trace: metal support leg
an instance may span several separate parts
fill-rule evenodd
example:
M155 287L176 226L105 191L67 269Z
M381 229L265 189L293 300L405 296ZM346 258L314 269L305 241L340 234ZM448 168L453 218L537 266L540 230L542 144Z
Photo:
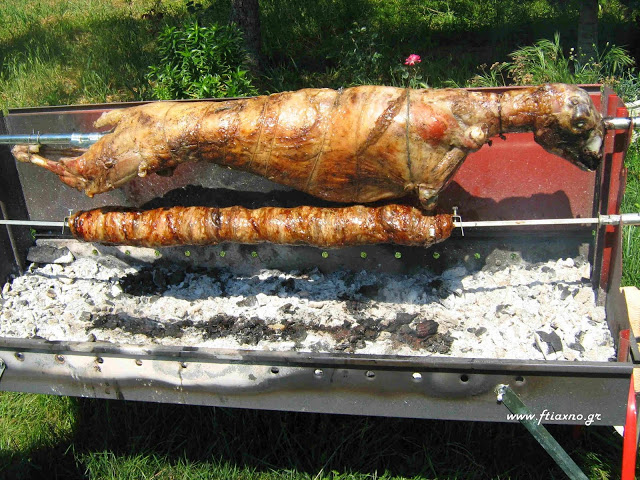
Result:
M2 359L0 357L0 380L6 368L6 365Z
M561 446L541 423L535 419L535 415L531 411L508 385L499 385L496 390L498 402L503 403L510 412L518 416L519 421L551 456L571 480L587 480L588 478L580 469Z
M623 441L622 465L621 480L633 480L635 477L637 446L637 435L636 431L637 419L636 398L635 394L634 379L633 374L631 377L627 408L627 413Z

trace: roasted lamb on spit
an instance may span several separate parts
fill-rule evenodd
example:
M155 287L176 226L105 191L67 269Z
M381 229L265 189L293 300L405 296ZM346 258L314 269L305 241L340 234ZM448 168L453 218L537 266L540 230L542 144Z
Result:
M330 201L353 203L363 203L415 194L425 210L433 207L438 194L447 184L468 153L476 150L496 136L509 132L533 131L536 141L548 151L563 157L582 168L595 170L600 160L604 130L601 117L585 91L572 85L549 84L501 93L473 92L461 89L407 89L377 86L362 86L342 90L310 89L236 100L192 103L160 102L107 112L97 120L96 127L113 126L113 132L103 137L83 154L54 161L46 158L48 147L17 145L12 152L18 160L43 166L57 174L63 182L92 196L118 187L136 177L169 170L187 161L206 161L253 173Z

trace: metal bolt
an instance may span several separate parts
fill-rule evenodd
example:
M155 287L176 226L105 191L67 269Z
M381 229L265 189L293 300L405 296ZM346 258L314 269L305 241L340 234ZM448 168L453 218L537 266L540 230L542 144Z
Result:
M104 361L105 360L101 357L97 357L96 360L97 363L102 364Z
M142 360L138 359L137 358L135 362L137 366L141 366L142 364Z
M324 375L324 371L321 369L317 369L314 371L314 375L317 377L322 377Z
M365 374L366 377L370 379L376 378L375 377L375 372L371 371L366 371Z
M63 355L59 354L58 354L54 356L56 362L61 363L61 364L65 362L65 359Z
M186 369L187 367L187 363L185 362L181 362L180 364L181 368Z
M275 367L271 367L270 372L274 374L278 374L279 372L279 368L274 366Z
M24 354L20 352L16 352L14 355L16 359L20 361L24 361Z

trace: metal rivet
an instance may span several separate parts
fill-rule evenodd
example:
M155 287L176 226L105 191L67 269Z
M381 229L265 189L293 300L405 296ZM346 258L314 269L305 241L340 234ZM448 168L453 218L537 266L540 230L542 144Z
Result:
M185 362L181 362L180 364L181 368L186 369L187 367L187 363Z
M460 381L464 383L468 382L469 380L469 376L466 374L462 374L460 377Z
M422 374L418 372L414 372L412 375L412 379L417 382L422 381Z
M275 367L271 367L270 372L274 374L278 374L279 372L279 368L274 366Z
M20 352L17 352L14 354L16 359L20 361L24 361L24 354Z
M142 360L138 359L137 358L135 362L137 366L141 366L142 364Z
M102 364L104 361L105 360L101 357L97 357L96 360L97 363Z
M65 362L65 359L63 355L59 354L58 354L54 356L56 362L61 363L61 364Z
M317 369L314 371L314 375L317 377L322 377L324 375L324 371L321 369Z
M375 372L371 371L367 371L366 370L365 375L367 378L371 379L375 378L376 375Z

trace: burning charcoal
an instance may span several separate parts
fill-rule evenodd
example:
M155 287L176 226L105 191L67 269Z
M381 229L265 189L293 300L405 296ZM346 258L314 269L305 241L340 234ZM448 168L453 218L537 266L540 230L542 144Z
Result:
M486 328L482 326L478 328L477 328L474 333L476 337L480 337L482 335L487 332L487 328Z
M503 313L507 315L514 315L515 313L512 305L508 304L500 304L498 305L497 305L495 310L497 315L498 314Z
M279 311L284 314L295 314L295 313L298 309L298 307L294 307L291 303L288 303L280 307Z
M258 303L257 298L255 295L251 295L237 302L237 306L242 307L252 307L257 305Z
M172 285L178 285L182 283L185 279L186 275L184 271L176 270L175 270L170 273L169 274L167 279L169 284Z
M374 339L378 336L378 332L376 330L369 328L367 328L364 333L365 338L369 340L373 340Z
M368 329L374 329L374 330L379 328L379 321L374 318L370 317L367 317L361 321L361 324L365 326Z
M293 340L299 342L305 340L307 336L307 332L305 327L297 322L287 323L282 335L283 339L288 340Z
M432 353L445 354L449 352L453 343L454 339L448 331L444 333L438 333L424 340L423 344L426 349Z
M380 285L374 284L370 284L372 285L364 285L359 288L356 292L358 294L370 299L375 299L376 295L377 296L380 289Z
M555 331L550 333L542 331L536 331L541 341L545 343L547 347L547 351L542 353L547 354L562 351L563 349L562 341L558 335Z
M575 295L575 292L570 289L570 288L566 286L562 286L561 289L560 299L564 301L565 300L569 297Z
M164 274L161 270L154 270L152 273L152 278L153 282L156 286L157 287L162 290L166 290L167 284L166 278Z
M432 320L428 320L420 323L416 326L416 333L419 338L426 338L436 334L438 329L439 325L438 323Z
M397 330L399 334L409 335L413 333L414 332L412 328L408 325L401 325Z
M367 305L365 302L354 300L348 300L344 303L346 308L349 312L356 313L361 312L362 310L366 309Z
M59 248L48 245L44 245L40 246L35 246L30 248L27 255L27 260L32 263L47 264L53 263L56 264L67 264L72 263L75 259L72 253L65 247Z
M405 312L398 312L396 315L395 323L402 325L411 323L418 315L417 313L410 314Z
M576 340L576 342L571 343L568 345L570 349L580 352L585 352L585 349L580 342Z
M288 293L292 293L297 290L296 289L295 280L294 278L289 278L281 281L280 286L284 291Z
M179 320L167 323L164 327L164 335L169 337L180 338L183 336L183 330L184 328L193 326L193 322L190 320Z
M429 283L427 287L431 291L429 292L436 295L440 298L446 298L452 293L446 286L442 279L435 279Z

